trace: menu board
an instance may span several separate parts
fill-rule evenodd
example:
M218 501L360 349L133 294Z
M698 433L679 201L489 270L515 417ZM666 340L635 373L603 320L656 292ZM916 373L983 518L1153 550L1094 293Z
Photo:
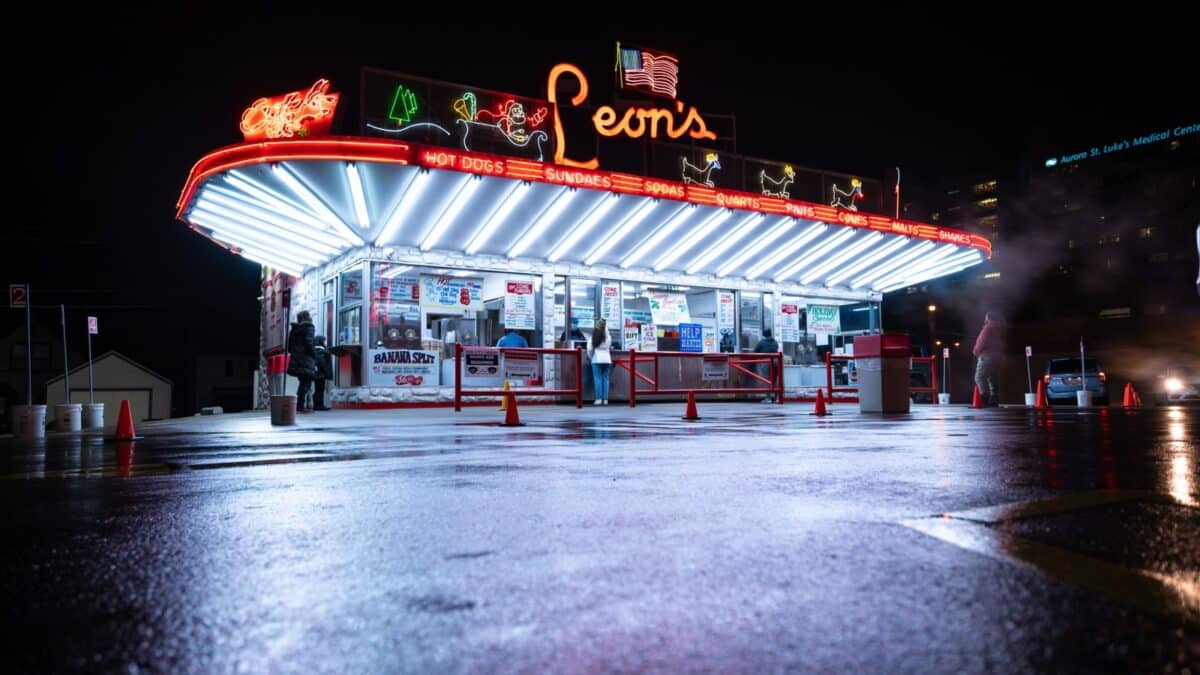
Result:
M620 325L620 321L622 317L620 287L617 283L606 283L601 285L601 317L605 320L608 325L613 326Z
M532 282L514 281L507 281L504 307L503 324L507 329L522 330L532 330L536 328L536 322L534 290Z
M397 275L393 276L375 275L374 281L373 296L377 299L389 299L393 301L414 302L419 301L420 291L420 284L418 275Z
M460 311L464 310L479 311L483 310L482 287L484 281L480 278L441 276L421 274L420 279L420 307L427 309Z
M779 328L778 340L782 342L800 342L799 318L800 308L799 304L794 302L781 302L779 306L779 315L777 324Z
M717 325L718 333L724 334L727 329L732 334L735 324L735 296L733 292L720 291L717 295L718 300L717 307Z

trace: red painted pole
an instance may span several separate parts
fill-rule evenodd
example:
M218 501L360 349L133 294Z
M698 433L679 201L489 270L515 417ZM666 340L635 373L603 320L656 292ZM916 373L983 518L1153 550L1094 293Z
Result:
M832 365L832 351L826 353L827 384L827 397L831 403L832 401L833 386Z
M777 384L777 402L782 405L784 401L783 400L784 389L783 382L783 356L782 352L777 353L778 359Z
M455 408L456 412L461 412L461 363L462 347L461 343L455 343Z
M636 349L632 347L629 351L630 364L629 383L629 406L632 408L636 407L636 374L637 372Z
M577 380L576 387L576 404L577 409L582 409L582 381L583 377L582 366L582 349L577 348L575 353Z

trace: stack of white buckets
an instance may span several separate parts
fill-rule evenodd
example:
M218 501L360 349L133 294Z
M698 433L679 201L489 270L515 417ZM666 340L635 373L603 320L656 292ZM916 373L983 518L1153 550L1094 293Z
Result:
M104 403L64 403L55 405L55 432L77 432L83 429L98 429L104 427ZM22 439L37 439L45 437L47 405L36 404L13 406L13 427L16 437Z

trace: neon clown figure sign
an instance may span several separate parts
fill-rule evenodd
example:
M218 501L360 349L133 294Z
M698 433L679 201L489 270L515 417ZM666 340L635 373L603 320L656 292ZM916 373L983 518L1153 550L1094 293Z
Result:
M629 108L621 115L612 107L605 105L598 108L592 116L593 125L598 134L609 137L623 134L631 138L640 138L648 134L650 138L659 138L660 132L671 139L677 139L686 135L696 140L715 140L717 135L708 129L705 122L695 107L688 107L686 115L684 102L676 100L674 113L670 108ZM573 76L579 84L579 91L570 100L571 105L578 106L586 100L589 89L588 82L582 71L574 64L562 63L551 68L547 83L547 99L553 106L553 126L556 144L554 161L559 164L588 169L595 169L600 165L596 157L586 161L566 159L566 140L561 121L557 97L557 86L559 78L565 75ZM682 118L677 125L677 117Z

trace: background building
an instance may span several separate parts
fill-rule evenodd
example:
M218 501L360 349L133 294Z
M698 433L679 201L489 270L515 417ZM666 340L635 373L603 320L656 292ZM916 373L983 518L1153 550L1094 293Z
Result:
M982 234L993 243L994 258L962 273L898 291L885 304L884 326L907 325L930 342L961 343L958 362L972 364L970 350L986 310L995 309L1008 317L1011 361L1006 381L1005 401L1018 401L1027 384L1021 347L1033 346L1035 375L1049 356L1077 354L1080 338L1119 388L1131 380L1142 390L1155 387L1165 368L1200 362L1200 304L1196 289L1197 261L1196 229L1200 221L1200 126L1168 126L1072 150L1044 146L1030 147L1017 170L959 181L925 191L913 190L905 215ZM958 368L956 398L970 395L969 368Z
M141 421L170 417L173 385L171 381L116 351L110 351L94 359L92 367L94 400L98 403L104 403L104 426L116 426L122 400L129 400L134 420ZM71 402L84 403L89 402L88 371L86 362L70 371L70 390ZM64 402L65 390L63 383L63 375L47 380L45 385L46 403L50 411L54 410L54 406Z

